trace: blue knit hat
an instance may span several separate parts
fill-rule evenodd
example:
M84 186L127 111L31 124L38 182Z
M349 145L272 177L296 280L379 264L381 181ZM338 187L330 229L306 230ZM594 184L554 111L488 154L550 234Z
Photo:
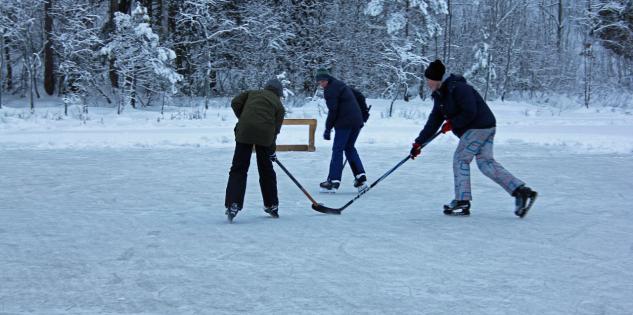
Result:
M331 78L331 77L328 70L324 68L319 68L316 73L315 79L317 82L323 80L330 80Z

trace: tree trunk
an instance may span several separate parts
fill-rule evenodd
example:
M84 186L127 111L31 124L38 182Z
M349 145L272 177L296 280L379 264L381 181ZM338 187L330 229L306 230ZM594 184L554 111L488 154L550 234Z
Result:
M175 62L176 71L180 74L185 78L189 78L191 74L191 67L187 60L188 54L188 46L185 44L176 44L174 47L174 51L176 55ZM169 8L169 16L168 20L169 34L173 34L173 35L178 37L184 35L179 33L183 28L177 28L176 18L180 8L181 3L177 2L171 2ZM191 85L186 85L183 89L183 93L190 94L192 88Z
M25 81L25 87L28 86L29 98L29 103L31 112L34 112L34 106L33 79L32 67L30 59L30 54L27 54L25 50L24 62L24 66L26 70L27 74L26 72L27 77Z
M4 87L4 73L2 69L4 68L4 54L2 53L4 50L4 35L0 35L0 110L2 107L2 99Z
M37 56L35 52L35 48L33 40L32 31L33 31L29 26L29 34L27 38L29 46L29 53L25 56L28 56L30 71L31 90L35 92L36 97L39 99L40 95L38 88L37 79L37 72L36 61L35 59ZM38 57L37 61L41 66L41 60L40 62Z
M131 82L129 82L129 76L127 80L126 78L127 83L126 85L130 87L130 104L133 109L136 109L136 84L136 75L134 74L132 78Z
M584 50L583 54L584 60L584 70L585 74L584 87L584 103L587 109L588 108L591 100L592 71L593 55L592 45L591 41L592 33L591 26L585 36ZM590 17L592 11L591 6L591 0L587 0L587 13Z
M130 0L120 0L118 7L119 11L120 12L128 14L131 14L131 9L132 1Z
M391 105L390 103L389 113L389 117L391 118L393 114L394 106L395 101L398 99L399 93L400 84L399 83L396 87L396 91L392 100Z
M448 13L446 17L445 31L444 34L445 35L444 42L444 50L443 54L444 64L448 66L450 63L451 44L451 40L452 32L451 34L452 24L452 11L451 0L447 0L447 5Z
M512 56L512 51L514 47L516 37L513 37L513 38L510 45L508 45L506 55L506 62L504 74L504 80L503 89L501 97L501 100L504 102L508 87L508 84L510 80L510 68Z
M434 57L433 59L438 59L439 57L439 37L437 33L436 32L433 36L433 39L435 48Z
M59 79L56 85L57 87L57 95L58 97L64 95L65 90L64 89L64 84L66 83L65 81L66 79L64 74L60 74Z
M484 97L484 101L488 101L488 94L491 83L492 72L491 69L492 56L489 49L487 60L487 65L486 70L487 68L486 79Z
M205 110L208 110L208 106L210 95L211 84L210 79L210 74L212 70L210 68L210 51L211 50L207 49L207 69L205 72L205 79L204 86L205 84L204 91L205 100L204 102L205 106Z
M29 81L29 77L28 68L26 64L26 57L23 56L21 57L24 61L21 66L20 81L21 86L22 88L18 90L16 90L20 92L20 98L24 98L27 97L28 87L30 86Z
M45 90L48 95L53 95L55 90L54 62L54 55L52 41L53 19L50 13L51 8L53 0L47 0L44 4L44 16L45 14L44 29L45 42L44 51L44 84Z
M5 41L4 53L6 57L5 59L6 67L6 87L7 91L11 91L13 88L13 80L12 69L11 60L10 49L8 45L7 45L10 41L11 40L7 39Z
M110 0L109 20L104 28L105 33L106 31L106 36L110 36L109 32L113 32L116 28L115 24L114 19L115 12L118 12L119 10L118 0ZM113 58L109 60L109 68L108 73L110 81L112 87L117 88L119 87L118 80L119 82L119 77L115 65L115 59Z
M161 12L160 15L161 16L160 21L161 36L164 38L167 38L169 30L168 29L168 20L169 16L168 11L169 13L167 0L158 0Z
M584 86L584 103L587 109L591 101L592 85L592 76L593 56L592 43L586 43L584 62L585 79Z
M162 117L164 115L165 99L165 93L163 90L162 95L162 100L161 110L160 112Z
M563 31L563 0L559 0L558 3L558 10L557 31L557 51L559 55L562 53Z
M405 39L408 39L409 37L409 31L410 25L409 27L410 21L409 23L410 17L410 0L405 0Z
M125 105L125 97L126 99L125 92L125 88L117 90L113 93L116 93L117 107L117 114L119 115L122 113L124 105Z
M37 66L36 68L35 63L33 60L32 65L33 69L32 70L32 85L37 99L39 99L41 98L37 82L38 75L37 74Z

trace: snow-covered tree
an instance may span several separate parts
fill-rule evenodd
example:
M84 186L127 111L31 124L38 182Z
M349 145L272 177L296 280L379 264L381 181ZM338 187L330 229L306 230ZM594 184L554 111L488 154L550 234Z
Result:
M52 38L55 44L54 49L59 59L57 73L60 77L60 91L70 100L78 100L83 107L87 110L87 99L94 92L105 98L107 102L111 103L110 98L102 87L102 83L107 80L107 67L100 59L96 50L103 45L103 41L100 37L100 29L104 19L95 12L95 8L87 5L88 1L83 1L82 5L77 5L77 1L71 0L57 0L52 9L51 15L57 23L52 33ZM67 115L67 106L70 102L66 102L65 112Z
M633 1L625 0L617 1L601 1L595 5L595 10L593 10L593 35L599 39L601 44L616 54L628 59L633 59Z
M235 15L227 15L223 9L228 5L232 5L230 1L222 0L201 0L197 1L187 1L181 4L178 13L174 18L175 22L174 33L171 37L178 48L189 53L180 58L186 60L187 68L181 68L181 73L186 74L185 89L196 94L205 96L205 108L208 108L208 100L213 91L218 91L218 75L222 76L224 74L222 70L228 68L227 59L231 56L239 56L240 50L230 49L238 44L238 40L247 29L248 25L232 18Z
M150 27L146 9L141 6L137 6L130 15L118 12L115 13L115 19L116 28L111 40L99 51L102 55L115 60L114 64L119 80L118 84L119 88L113 88L118 101L118 113L122 111L125 105L129 103L132 107L136 106L137 98L145 105L150 102L151 97L166 92L176 93L176 83L183 78L177 73L170 64L176 57L173 50L160 46L159 38ZM144 103L142 98L137 94L141 93L147 99Z
M2 2L1 10L3 29L4 62L10 64L21 65L21 68L19 84L13 85L12 70L7 69L7 83L11 82L12 87L19 90L22 97L28 93L30 109L34 111L34 99L39 96L37 81L42 64L41 58L43 46L41 38L42 31L40 22L43 8L43 0L7 0ZM19 57L12 57L15 55Z
M380 43L382 59L378 66L388 73L385 92L393 98L389 113L390 118L393 113L393 104L402 92L406 101L417 93L409 93L412 87L421 88L421 77L423 66L431 61L432 56L439 57L439 48L437 41L443 29L439 23L438 16L448 13L445 0L405 0L393 1L373 0L368 3L366 10L367 15L376 19L378 24L383 24L386 31L386 39ZM434 43L435 49L431 49Z
M633 93L632 13L631 0L480 0L469 2L446 0L186 0L107 0L2 0L0 5L0 107L7 92L35 99L42 84L50 93L54 83L59 94L75 94L74 99L98 98L136 106L137 101L145 104L171 90L177 77L179 95L208 98L215 95L231 95L244 88L256 88L276 73L286 72L292 90L304 95L312 95L316 86L313 79L316 68L330 68L333 75L361 89L366 95L399 98L425 94L422 78L424 65L437 58L442 59L450 72L464 74L487 99L542 96L553 93L582 97L587 105L593 99L608 100L613 98L591 96L597 93Z

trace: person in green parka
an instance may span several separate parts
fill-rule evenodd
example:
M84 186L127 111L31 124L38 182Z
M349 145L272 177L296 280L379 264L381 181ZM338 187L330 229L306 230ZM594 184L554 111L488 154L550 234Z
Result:
M278 197L276 175L272 163L276 157L275 153L276 147L275 143L277 134L279 134L285 114L285 110L281 102L283 91L281 82L276 79L271 79L265 84L263 89L243 92L232 99L231 106L238 120L235 129L236 145L228 181L225 200L226 214L230 222L243 207L248 172L253 146L255 147L258 169L260 177L259 181L264 203L264 211L273 217L278 219Z

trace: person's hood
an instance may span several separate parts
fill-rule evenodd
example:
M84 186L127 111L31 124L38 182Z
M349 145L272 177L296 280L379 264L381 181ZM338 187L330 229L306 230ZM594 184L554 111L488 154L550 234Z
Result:
M459 82L463 83L467 83L466 79L461 75L453 74L449 74L451 75L447 75L445 79L443 79L443 85L445 84L447 85L454 82L455 83Z

